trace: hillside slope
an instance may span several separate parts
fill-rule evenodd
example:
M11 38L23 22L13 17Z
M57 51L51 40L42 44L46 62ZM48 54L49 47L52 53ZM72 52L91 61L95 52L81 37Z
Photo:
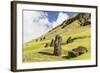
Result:
M23 44L23 62L35 62L50 61L54 61L69 60L84 60L92 58L90 57L91 51L90 52L91 48L90 50L91 47L90 46L91 42L90 44L91 31L90 18L91 18L90 14L86 13L80 13L75 16L69 19L64 21L63 23L58 26L54 28L47 33L38 38L27 43ZM62 55L60 56L55 56L53 55L54 47L52 46L50 46L50 44L53 38L54 40L56 35L60 35L62 38L62 43L65 43L65 44L61 45L62 47ZM88 50L88 52L80 56L74 58L68 59L66 57L68 53L65 51L72 50L72 49L77 47L79 46L83 46L87 48ZM66 42L67 41L70 36L72 39L76 39L73 42L66 44Z

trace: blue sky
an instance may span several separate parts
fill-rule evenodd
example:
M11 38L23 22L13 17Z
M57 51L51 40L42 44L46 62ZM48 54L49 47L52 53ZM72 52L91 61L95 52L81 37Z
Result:
M50 22L56 21L58 17L59 12L55 11L44 11L48 14L48 18ZM74 16L74 15L78 13L75 12L62 12L68 15L70 17Z

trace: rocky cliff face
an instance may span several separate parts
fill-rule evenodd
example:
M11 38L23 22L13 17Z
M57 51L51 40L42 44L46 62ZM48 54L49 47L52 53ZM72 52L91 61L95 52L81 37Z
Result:
M62 28L63 28L72 23L73 21L78 20L80 25L83 26L92 24L91 23L91 14L89 13L78 13L77 15L69 19L64 21L62 24Z

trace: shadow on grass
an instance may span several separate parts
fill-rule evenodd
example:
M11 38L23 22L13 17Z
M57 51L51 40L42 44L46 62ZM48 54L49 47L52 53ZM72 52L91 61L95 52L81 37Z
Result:
M90 36L85 36L73 37L70 36L67 40L67 42L60 43L62 44L60 45L65 45L71 43L72 43L76 40L88 38L90 38Z
M67 56L63 56L63 58L67 59L71 59L71 57Z
M63 57L63 58L68 59L76 58L76 57L64 56Z
M38 53L46 55L49 55L54 56L54 54L46 52L38 52Z

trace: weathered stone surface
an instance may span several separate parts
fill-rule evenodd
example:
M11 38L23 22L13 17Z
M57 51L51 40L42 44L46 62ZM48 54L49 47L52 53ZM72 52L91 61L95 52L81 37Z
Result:
M68 57L71 58L76 57L80 54L78 52L72 51L68 51Z
M81 13L79 19L78 19L80 26L84 26L92 24L91 23L91 14L89 13Z
M68 52L68 58L71 58L76 57L87 52L88 52L87 48L82 46L78 46L80 47L75 48L70 51L66 51Z
M50 45L50 47L54 46L54 41L55 43L54 39L52 39Z
M56 35L54 43L54 55L59 56L61 55L61 43L62 39L60 35Z
M73 42L73 38L72 40L71 36L67 39L66 43L68 44Z
M82 46L79 46L79 47L72 50L73 51L80 53L78 54L80 55L86 53L84 52L88 52L87 48Z
M47 42L44 47L45 47L45 48L49 46L49 44Z

